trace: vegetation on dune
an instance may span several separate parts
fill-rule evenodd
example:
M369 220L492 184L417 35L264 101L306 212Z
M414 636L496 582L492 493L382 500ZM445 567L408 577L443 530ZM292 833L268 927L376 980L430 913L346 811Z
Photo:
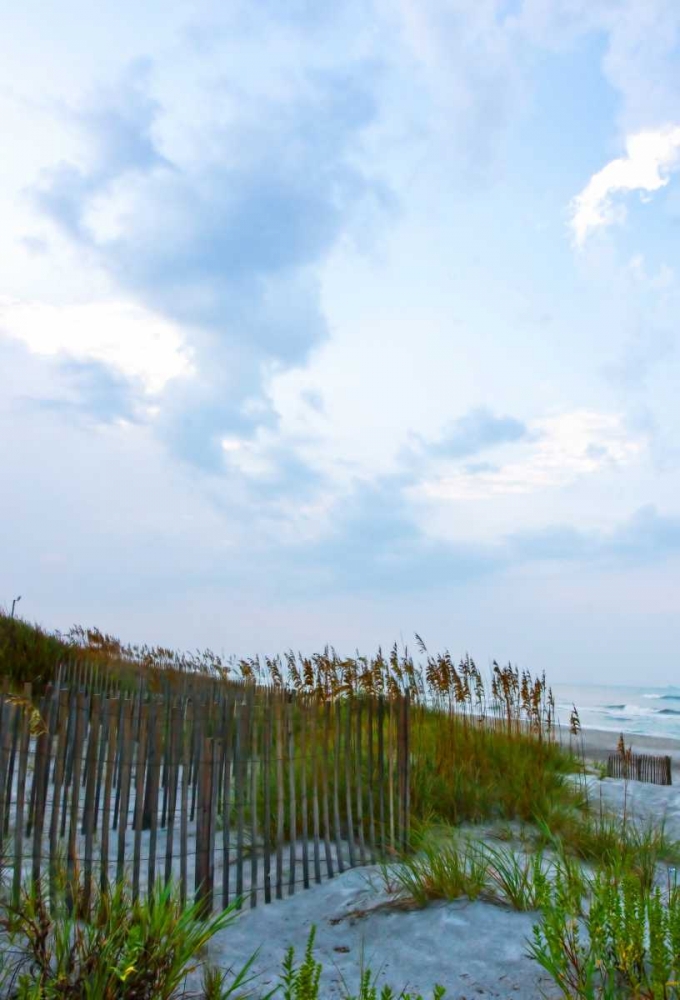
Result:
M599 870L590 883L586 901L575 899L558 875L551 895L543 901L540 920L534 928L529 954L549 973L565 998L580 998L584 1000L621 1000L626 997L641 1000L669 1000L680 996L680 892L673 882L666 887L647 885L631 872L614 873L606 867Z
M422 907L435 900L453 901L462 897L538 914L526 952L548 973L565 998L584 1000L676 1000L680 995L680 888L676 883L676 869L662 863L680 859L680 845L669 840L662 830L636 825L628 818L597 816L582 813L562 836L549 837L549 848L536 848L528 837L522 850L494 846L470 837L462 839L454 829L434 829L420 835L416 850L396 864L382 866L384 884L397 908Z
M462 897L472 900L478 899L520 911L539 910L549 897L558 874L569 887L574 899L580 900L586 891L586 884L579 866L565 854L550 856L543 852L516 851L508 847L497 847L471 837L460 838L454 828L436 830L436 836L426 835L417 851L402 858L398 864L382 866L383 883L398 907L421 907L434 900L452 901Z
M529 819L537 812L544 813L554 801L571 801L562 776L573 767L568 756L554 742L555 717L553 696L543 677L535 679L513 667L494 664L489 683L485 683L474 661L467 655L456 664L448 652L431 656L418 636L419 663L406 648L400 653L396 645L385 655L342 657L331 647L309 657L290 651L280 656L223 661L210 651L182 654L163 647L131 646L96 629L72 628L66 635L50 634L23 621L0 615L0 669L16 686L31 680L37 694L48 680L56 679L60 666L67 663L71 678L79 682L95 677L98 684L113 684L120 690L135 690L142 678L150 691L174 686L187 671L211 684L231 681L287 689L301 696L336 702L361 696L383 696L388 702L397 695L408 694L411 704L412 813L417 819L435 818L446 822L477 821L488 818Z
M310 658L290 652L282 656L223 661L212 653L179 654L161 647L127 646L95 629L74 628L66 635L51 635L24 622L0 615L0 669L16 688L30 680L39 692L65 663L71 680L124 691L139 688L140 677L149 691L169 690L189 672L202 684L236 683L291 691L290 704L333 704L339 726L353 718L355 738L365 746L375 738L365 713L352 714L358 700L382 697L388 737L402 695L409 698L408 752L412 837L409 850L382 867L383 881L396 907L416 907L462 897L538 914L527 952L551 977L564 996L595 1000L629 997L644 1000L680 998L680 895L671 866L680 864L680 845L669 838L663 824L643 825L627 815L613 816L588 800L583 787L566 776L585 767L555 742L555 705L545 680L494 662L489 684L468 655L455 664L447 652L432 656L418 638L419 661L394 646L387 655L340 657L331 646ZM188 968L200 962L201 947L233 918L229 910L206 924L192 908L183 908L172 886L159 886L147 902L131 901L124 884L99 897L91 921L46 904L33 886L15 912L5 909L0 925L14 945L4 956L0 979L11 1000L49 1000L64 997L134 1000L176 996ZM291 949L284 955L277 985L263 996L252 974L253 955L235 975L205 967L201 997L210 1000L250 996L282 997L286 1000L320 1000L321 966L314 954L314 931L299 965ZM380 987L370 969L360 969L358 991L345 990L346 1000L398 1000L390 986ZM495 824L502 844L459 833L463 823ZM345 800L345 768L335 766L333 741L326 748L328 769L337 775L339 798ZM305 830L301 803L295 816L298 832ZM576 736L581 725L574 713L569 726ZM255 802L266 793L262 782L254 788ZM291 711L292 728L305 724ZM363 796L370 783L368 773L362 777ZM423 1000L401 992L401 1000ZM435 1000L443 996L442 987L434 988ZM293 767L306 767L304 755Z
M163 676L167 681L187 670L214 676L227 675L230 670L212 650L180 653L162 646L130 645L96 628L84 628L76 624L65 633L47 631L38 625L10 615L0 610L0 676L7 676L14 685L31 683L36 692L57 678L61 666L65 665L89 667L117 679L123 687L134 688L141 674L149 679L152 687L154 679Z
M9 678L11 684L18 685L28 682L40 686L55 678L60 663L66 659L68 654L67 644L57 635L48 633L39 627L4 613L0 612L0 676Z
M320 980L323 967L314 955L315 927L311 928L302 962L297 963L292 946L283 954L276 984L264 992L258 988L252 968L258 952L254 952L238 969L222 970L205 959L205 947L211 939L235 920L237 903L207 921L201 918L198 906L183 906L175 886L158 882L149 900L133 900L129 887L122 882L103 893L99 890L89 921L84 921L77 891L73 912L67 890L67 878L62 876L58 893L47 901L41 886L24 889L19 907L0 904L0 928L7 939L0 951L0 994L7 1000L174 1000L192 997L196 1000L243 1000L253 996L265 1000L318 1000L322 997ZM362 963L356 991L343 984L342 1000L423 1000L422 996L378 984L378 976ZM186 976L198 969L201 973L202 986L199 991L187 992ZM445 989L435 986L432 1000L443 1000Z
M295 952L292 947L287 950L282 964L278 987L284 1000L321 1000L320 983L323 966L314 956L314 945L316 929L313 925L310 931L302 961L298 964L295 960ZM360 965L357 991L352 991L343 980L342 1000L423 1000L422 995L410 993L405 990L396 993L392 987L386 984L379 988L376 975L362 961ZM446 990L442 985L436 985L432 994L433 1000L443 1000Z
M75 664L90 668L77 674L82 679L93 676L107 677L124 687L143 678L150 690L166 687L187 672L213 680L248 682L317 696L325 700L354 695L391 697L407 693L414 704L422 704L446 714L457 714L467 719L495 719L509 732L528 728L537 735L549 734L555 726L554 697L543 676L538 679L509 665L502 667L494 661L489 687L469 654L456 664L448 651L431 656L419 635L415 637L422 660L416 661L407 647L400 653L396 642L386 656L380 648L374 656L341 657L331 645L310 656L292 651L270 657L233 657L225 660L210 650L183 653L163 646L129 645L101 630L74 625L67 633L51 632L0 611L0 670L16 683L54 681L61 664Z
M636 877L644 889L652 886L658 866L662 864L680 865L680 844L667 836L664 823L642 823L627 816L614 816L603 810L566 810L557 804L547 816L537 819L535 841L539 847L550 847L562 853L567 853L587 865L603 867L617 875L630 874Z
M25 888L17 908L5 903L0 909L0 927L8 939L8 947L0 950L0 985L4 996L16 1000L156 1000L172 1000L180 995L187 973L196 967L202 949L215 934L229 925L235 915L235 906L206 921L201 918L198 906L184 907L174 886L159 883L147 901L134 900L127 884L120 883L107 892L99 892L89 920L85 920L77 897L72 907L73 881L63 873L57 893L47 899L41 885ZM239 975L238 981L241 986L247 977L249 961ZM226 998L227 992L213 996Z
M573 759L550 739L540 740L518 728L497 728L460 715L429 711L413 712L412 737L413 743L411 804L414 818L453 823L508 819L532 820L536 814L553 809L557 802L569 807L578 800L578 793L564 776L575 769Z

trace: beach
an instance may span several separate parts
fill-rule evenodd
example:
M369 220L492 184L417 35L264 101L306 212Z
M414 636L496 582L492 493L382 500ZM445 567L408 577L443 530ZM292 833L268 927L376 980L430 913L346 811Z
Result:
M564 729L559 732L560 742L566 747L570 747L579 757L582 753L588 761L605 762L609 755L616 752L620 733L610 730L583 728L578 736L574 736ZM680 765L680 740L663 736L656 736L637 733L623 732L626 748L630 747L634 753L658 756L667 755L671 757L673 773Z

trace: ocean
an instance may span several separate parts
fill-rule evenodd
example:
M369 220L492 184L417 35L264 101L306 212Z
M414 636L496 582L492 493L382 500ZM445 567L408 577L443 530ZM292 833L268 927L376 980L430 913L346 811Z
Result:
M655 687L651 686L638 687L610 685L605 686L556 684L552 686L555 699L558 720L563 727L568 727L570 713L573 705L577 707L582 727L680 739L680 686Z

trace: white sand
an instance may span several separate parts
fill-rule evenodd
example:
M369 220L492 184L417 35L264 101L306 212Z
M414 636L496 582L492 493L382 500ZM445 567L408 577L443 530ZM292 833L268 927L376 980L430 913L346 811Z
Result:
M282 902L243 913L235 924L216 937L208 949L210 960L221 966L241 965L259 944L260 952L254 967L259 974L263 993L275 983L284 951L291 943L301 957L311 924L317 925L316 957L324 963L322 997L341 997L343 976L351 990L356 988L362 959L399 993L404 986L429 996L435 983L446 985L448 998L538 998L542 990L552 997L551 983L525 955L525 942L537 915L521 914L484 903L463 901L432 905L423 910L407 912L380 908L389 897L384 892L377 867L353 870ZM190 985L196 987L199 981L195 977Z

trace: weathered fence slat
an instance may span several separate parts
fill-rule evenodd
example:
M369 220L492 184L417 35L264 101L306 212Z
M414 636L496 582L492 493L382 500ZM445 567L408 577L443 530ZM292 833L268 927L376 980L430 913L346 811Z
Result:
M83 889L83 913L89 916L92 887L93 855L93 841L96 818L94 813L95 803L96 766L99 743L99 731L101 719L101 700L100 695L94 694L92 700L92 712L87 750L87 770L85 799L83 808L82 831L85 836L85 859L83 875L84 880Z
M133 901L139 897L141 858L141 851L143 820L143 805L147 752L147 736L148 706L145 702L140 708L137 751L135 765L135 797L133 826L134 836L133 863L132 894Z
M100 870L100 887L103 892L107 890L109 882L108 872L111 804L112 785L116 764L115 760L116 730L113 720L117 718L117 705L116 700L107 698L105 704L105 726L108 740L103 744L104 766L105 767L102 806Z
M11 703L3 700L2 709L2 730L0 744L0 861L4 859L5 816L7 803L11 801L11 788L7 794L8 768L8 763L11 750L12 733L14 726L14 715L17 710Z
M189 729L190 723L189 717L184 730L182 745L182 777L180 815L180 898L183 906L186 902L188 881L188 814L189 792L189 776L191 749L191 741ZM191 720L193 723L193 713Z
M277 775L277 825L276 848L276 899L283 899L283 857L284 831L285 799L284 772L283 743L284 707L281 697L277 695L276 704L276 753Z
M213 903L214 873L211 854L211 825L213 814L213 797L214 787L213 776L214 754L214 741L208 737L204 737L201 742L201 753L199 758L195 873L195 900L201 914L206 915L212 911Z
M329 878L335 877L332 857L330 812L329 799L329 769L328 765L331 721L331 705L329 700L324 706L323 718L321 722L323 731L322 743L321 766L322 800L324 846L327 874Z
M309 704L310 718L310 736L312 771L312 804L314 867L314 879L318 885L321 881L320 844L320 820L319 797L319 774L318 751L318 704L316 700L312 700Z
M293 702L294 696L291 692L286 705L286 714L288 761L289 795L289 863L288 896L293 895L295 891L296 875L297 812L296 803L295 741L293 723Z
M264 897L265 903L271 903L271 825L272 821L271 806L271 760L272 738L273 708L271 700L267 699L265 706L263 730L263 816L262 820L263 838L263 854L264 858L263 867ZM228 859L225 855L225 865Z
M68 711L69 697L68 692L60 689L56 713L55 730L56 742L52 802L49 837L49 882L50 902L51 910L55 909L55 903L58 855L58 843L60 803L64 771L66 736L66 716Z
M300 804L301 812L302 860L303 878L303 887L307 890L310 886L309 874L308 827L307 762L307 704L303 701L300 706L300 752L299 756L301 780L301 800Z
M33 834L33 851L32 880L34 885L38 884L41 876L43 855L43 839L49 781L51 744L53 719L55 707L55 693L50 690L46 694L43 704L42 724L37 744L33 781L34 788L36 788Z
M373 738L374 699L369 698L367 709L367 771L368 775L367 786L368 811L370 856L371 864L376 862L376 837L374 803L374 783L375 777L374 773Z
M356 703L356 726L355 759L356 797L357 817L357 825L359 844L359 857L361 866L366 864L366 854L363 813L363 785L361 772L363 759L362 750L362 713L363 703L360 697Z
M333 713L334 725L333 792L333 808L337 866L340 873L344 873L344 863L342 849L342 833L340 821L340 752L341 730L341 715L342 707L339 701L335 704L335 712Z
M119 780L120 796L117 831L118 835L117 868L117 881L121 881L125 875L125 864L126 830L128 821L132 764L132 737L134 722L134 700L125 699L123 714L122 739L122 751L120 761L120 776Z
M223 740L224 774L222 809L222 820L223 824L222 839L223 861L223 880L222 903L224 907L228 906L230 895L231 846L231 789L233 754L232 744L234 723L233 718L234 706L229 699L226 706Z
M250 772L250 859L251 863L250 880L251 887L250 898L250 907L255 908L257 901L258 869L258 825L257 820L259 769L261 764L260 755L258 751L258 735L259 731L256 716L253 711L252 726Z
M356 863L355 846L355 834L353 814L352 791L353 752L352 747L352 718L349 701L344 705L345 725L344 729L345 739L344 753L345 767L345 784L346 818L347 827L346 836L348 847L350 867L354 867Z
M151 716L153 720L152 731L149 735L150 751L148 765L147 787L145 795L148 795L148 802L145 800L145 829L149 828L149 850L147 880L148 893L153 890L156 879L156 862L158 826L159 785L161 773L161 740L163 735L156 713Z
M244 806L245 792L244 788L245 780L244 770L247 717L247 705L244 701L235 707L235 721L236 741L234 757L235 776L235 798L237 833L236 858L236 894L239 907L241 906L243 893L244 832L245 825Z
M22 870L22 857L24 833L24 803L25 797L30 733L28 712L24 709L21 713L19 752L19 766L16 793L14 855L14 870L12 896L13 904L16 908L19 904ZM24 696L31 696L25 690ZM11 800L11 785L9 799Z
M73 909L77 894L77 873L79 861L77 850L77 835L79 827L78 819L81 791L81 778L84 731L86 723L86 698L82 692L78 692L76 699L76 708L73 743L72 747L71 793L67 862L67 906L69 913Z
M168 753L166 759L168 763L168 772L163 807L166 824L166 838L165 881L166 885L171 881L173 874L173 857L177 793L178 783L182 730L183 721L180 708L174 706L169 714Z

